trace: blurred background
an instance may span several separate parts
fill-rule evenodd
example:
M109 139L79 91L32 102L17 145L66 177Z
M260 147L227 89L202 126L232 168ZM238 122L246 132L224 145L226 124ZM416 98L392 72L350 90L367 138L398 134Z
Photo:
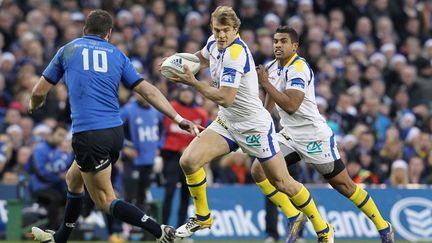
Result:
M278 25L289 25L300 34L300 55L308 61L315 73L315 89L319 109L336 135L339 150L351 177L357 182L367 186L384 215L394 224L399 239L432 241L432 112L432 0L241 0L147 0L2 0L0 7L0 239L26 239L27 226L35 224L56 229L63 209L65 191L64 176L73 159L70 130L70 111L66 86L60 82L48 96L45 106L31 115L26 112L32 88L59 47L81 36L85 18L91 10L101 8L111 12L116 24L110 42L130 57L136 69L166 95L182 116L206 126L217 117L218 106L191 89L166 80L157 70L162 58L177 52L194 53L202 48L210 35L209 16L217 5L233 6L241 20L240 36L249 46L256 64L265 64L273 59L272 36ZM189 210L189 195L177 160L192 138L181 132L178 127L124 87L119 89L122 118L125 122L126 140L121 158L116 164L112 179L120 196L146 210L160 222L180 225L193 211ZM266 218L265 199L255 187L250 176L251 157L237 151L211 163L206 168L210 206L221 221L220 227L197 234L196 239L233 239L276 240L284 237L285 221ZM336 236L341 239L376 239L377 235L372 224L341 196L331 190L320 175L303 162L289 169L298 180L309 185L313 195L324 214L336 228ZM89 206L83 212L74 239L99 239L120 242L124 239L135 240L147 239L147 233L119 223ZM209 72L205 69L198 74L199 80L211 82ZM314 237L309 225L303 235L309 239Z

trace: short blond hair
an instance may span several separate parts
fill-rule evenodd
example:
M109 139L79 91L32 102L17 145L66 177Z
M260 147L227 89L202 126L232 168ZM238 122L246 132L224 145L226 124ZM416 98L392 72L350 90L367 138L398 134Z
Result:
M231 26L236 29L240 28L241 23L240 19L237 16L235 12L232 8L233 7L225 6L218 6L213 12L211 15L211 27L212 25L212 21L214 20L223 25L227 25Z

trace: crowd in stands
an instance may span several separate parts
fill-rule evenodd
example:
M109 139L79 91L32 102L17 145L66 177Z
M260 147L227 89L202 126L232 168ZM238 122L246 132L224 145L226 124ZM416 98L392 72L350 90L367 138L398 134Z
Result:
M136 69L148 80L155 84L173 103L195 110L199 115L197 122L207 125L217 117L218 107L192 90L171 82L160 75L158 65L163 58L177 52L195 53L203 47L211 33L209 26L210 12L218 5L232 5L241 19L240 37L248 44L257 64L265 64L273 59L273 34L278 25L289 25L300 34L300 55L305 57L315 72L315 88L319 110L327 119L337 138L338 145L351 177L358 183L397 185L432 184L432 0L354 0L350 1L330 0L215 0L112 0L108 1L94 0L0 0L0 181L12 185L26 180L31 191L36 193L39 185L50 184L59 186L72 159L71 134L62 134L62 139L54 143L59 128L70 125L70 111L66 86L61 82L48 96L44 107L30 115L27 110L31 90L45 68L59 47L81 36L85 17L92 9L103 8L113 14L115 25L110 42L130 57ZM191 138L184 134L167 140L167 132L180 133L174 124L162 119L155 128L143 128L134 135L131 123L136 121L130 118L125 129L128 138L121 161L116 164L120 178L124 171L130 171L125 181L134 182L135 170L123 170L142 153L147 153L148 145L141 149L137 147L134 138L157 142L154 153L145 165L151 165L156 173L143 173L162 186L173 171L160 169L164 157L172 162L172 156L179 156ZM252 183L249 173L251 158L237 151L213 163L207 168L210 183ZM302 163L299 167L301 181L307 183L323 183L322 178L308 166ZM120 86L120 105L124 110L138 101L129 90ZM210 82L209 71L203 70L198 75L200 80ZM45 157L40 157L40 147L54 151ZM187 91L186 98L182 96L182 91Z

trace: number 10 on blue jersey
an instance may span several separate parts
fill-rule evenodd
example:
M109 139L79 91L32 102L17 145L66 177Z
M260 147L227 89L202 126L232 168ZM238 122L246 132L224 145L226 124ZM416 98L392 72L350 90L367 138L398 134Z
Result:
M100 50L92 50L92 52L93 70L97 72L104 72L104 73L108 71L107 56L107 55L106 51ZM82 51L83 61L83 69L85 70L89 70L89 49L85 47Z

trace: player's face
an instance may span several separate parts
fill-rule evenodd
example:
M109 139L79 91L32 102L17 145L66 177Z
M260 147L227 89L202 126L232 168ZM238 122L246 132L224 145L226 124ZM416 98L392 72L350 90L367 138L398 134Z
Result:
M212 21L212 30L214 37L215 37L218 49L224 49L230 45L236 38L237 37L238 29L233 27L229 25L223 25L219 23L216 21Z
M296 52L298 47L298 43L292 43L290 36L286 33L275 33L274 38L273 49L275 57L279 60L283 60L291 58Z

